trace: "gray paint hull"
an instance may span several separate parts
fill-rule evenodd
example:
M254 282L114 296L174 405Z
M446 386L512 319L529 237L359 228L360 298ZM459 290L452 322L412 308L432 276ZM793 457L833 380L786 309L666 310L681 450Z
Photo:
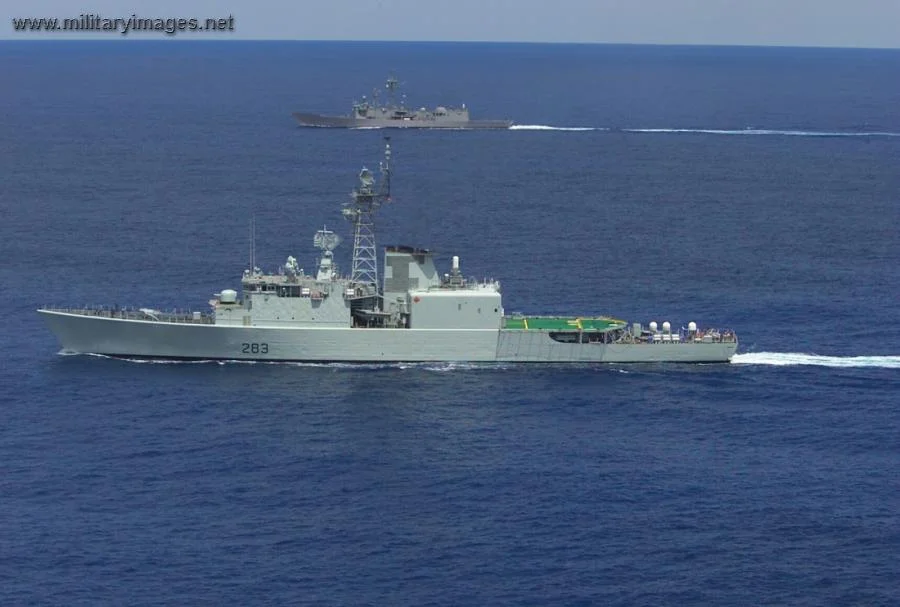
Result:
M507 129L514 123L504 120L471 120L413 119L403 120L374 118L360 119L344 116L329 116L306 113L292 113L293 116L301 126L310 127L339 128L388 128L459 129Z
M39 310L65 351L142 358L298 361L399 362L596 362L619 363L648 362L726 362L736 353L737 343L595 344L569 344L552 341L546 331L519 330L390 329L291 327L245 327L130 320Z

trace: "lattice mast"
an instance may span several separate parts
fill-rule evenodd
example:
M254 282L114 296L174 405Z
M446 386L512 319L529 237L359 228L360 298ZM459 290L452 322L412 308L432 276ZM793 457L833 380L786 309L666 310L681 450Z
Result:
M380 164L381 178L380 183L376 185L374 176L370 170L364 167L359 173L359 185L351 194L351 202L343 204L342 215L354 225L354 242L351 281L358 298L375 297L378 293L378 264L374 218L375 213L382 204L390 201L390 192L391 170L390 166L391 154L389 138L386 137L384 159Z

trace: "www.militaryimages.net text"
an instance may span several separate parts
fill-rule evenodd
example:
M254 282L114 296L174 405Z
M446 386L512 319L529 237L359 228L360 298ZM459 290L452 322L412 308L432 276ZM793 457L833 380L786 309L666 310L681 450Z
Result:
M235 16L201 18L195 17L182 17L154 18L140 17L134 14L125 18L108 18L98 14L90 13L71 18L47 17L12 17L12 24L14 32L53 33L117 33L124 36L133 33L156 33L173 36L179 33L205 32L210 33L229 33L235 31Z

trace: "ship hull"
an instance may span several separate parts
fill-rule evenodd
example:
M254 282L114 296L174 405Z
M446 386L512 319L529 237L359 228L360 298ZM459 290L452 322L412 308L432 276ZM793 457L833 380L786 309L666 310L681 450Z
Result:
M427 129L507 129L514 123L504 120L466 120L409 118L411 119L393 119L373 118L359 119L346 116L330 116L306 113L292 113L293 116L300 126L326 128L394 128Z
M317 362L510 362L547 363L597 362L614 363L667 362L727 362L736 352L737 342L640 344L562 343L551 340L547 331L511 330L408 329L330 327L249 327L133 320L45 310L39 310L65 351L70 352L132 358L196 360L239 360Z

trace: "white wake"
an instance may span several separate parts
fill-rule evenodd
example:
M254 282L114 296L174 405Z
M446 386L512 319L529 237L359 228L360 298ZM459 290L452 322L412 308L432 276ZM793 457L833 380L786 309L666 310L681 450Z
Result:
M746 128L748 129L698 129L676 128L625 128L622 132L635 133L664 134L710 134L714 135L773 136L825 137L900 137L900 133L894 132L859 132L788 130Z
M758 352L752 353L736 354L731 360L732 364L764 365L773 366L794 366L798 365L819 366L838 368L877 368L900 369L900 356L856 356L844 357L799 353Z
M608 131L608 128L592 127L558 127L547 125L511 125L508 130L522 130L545 131L577 131L581 132L586 131Z
M900 132L882 131L829 131L749 128L739 129L683 128L625 128L589 127L564 127L535 124L510 125L509 130L533 131L616 132L638 134L699 134L733 136L782 136L805 137L847 137L851 138L866 137L900 137Z

